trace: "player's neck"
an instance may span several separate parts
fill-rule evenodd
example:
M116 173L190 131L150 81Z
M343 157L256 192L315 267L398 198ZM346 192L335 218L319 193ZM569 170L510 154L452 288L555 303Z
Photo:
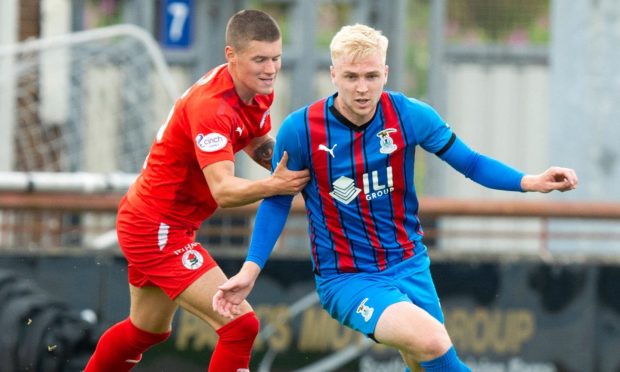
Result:
M247 88L239 81L235 81L233 76L233 78L235 89L235 90L240 99L245 105L249 105L253 104L254 100L255 95L256 97L256 92Z
M256 97L256 92L245 85L241 79L239 79L234 68L232 68L229 63L228 70L233 81L234 88L237 94L240 99L244 104L249 105L253 104L255 95Z

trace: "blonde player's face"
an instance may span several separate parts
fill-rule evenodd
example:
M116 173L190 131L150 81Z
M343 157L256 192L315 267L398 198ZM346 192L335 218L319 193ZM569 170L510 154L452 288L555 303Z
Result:
M337 110L353 123L361 126L371 120L376 110L377 105L387 80L388 72L388 67L385 63L385 58L379 51L366 57L354 59L345 55L333 61L333 65L330 70L333 84L336 86L338 93L335 103Z
M244 102L249 103L256 94L269 94L273 91L276 77L281 67L282 43L280 39L274 42L256 41L249 41L243 50L237 51L227 46L226 55L231 68L231 73L236 86L237 92Z

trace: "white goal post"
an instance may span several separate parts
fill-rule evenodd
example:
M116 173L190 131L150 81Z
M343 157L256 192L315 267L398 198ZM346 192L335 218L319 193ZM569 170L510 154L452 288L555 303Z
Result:
M53 193L88 194L124 192L135 179L158 129L164 121L179 93L158 45L146 31L134 25L117 25L109 27L0 46L0 193ZM0 249L37 249L60 247L115 247L114 215L83 212L27 211L6 209L0 211ZM29 231L24 230L19 226L28 226Z
M141 165L157 130L162 123L179 93L159 47L146 31L134 25L118 25L8 45L0 45L0 171L49 172L85 172L100 173L119 172L136 173Z

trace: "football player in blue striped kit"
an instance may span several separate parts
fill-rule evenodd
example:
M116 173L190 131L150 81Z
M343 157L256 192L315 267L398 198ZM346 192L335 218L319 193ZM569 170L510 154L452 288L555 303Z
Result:
M474 151L461 141L433 108L422 102L384 89L388 73L386 58L388 39L378 31L364 25L344 26L334 37L330 45L332 61L331 78L338 92L288 115L277 135L274 164L287 152L289 169L310 169L311 179L302 192L308 216L312 259L317 290L323 307L339 322L372 338L377 342L397 348L410 369L419 365L426 371L471 371L459 359L444 325L444 318L429 269L430 261L422 239L423 234L418 217L418 202L414 186L414 153L417 146L436 155L467 177L486 187L500 190L549 192L553 190L567 191L576 188L578 178L572 169L553 167L538 175L527 175L498 161ZM248 294L284 227L292 200L291 195L266 198L259 208L247 259L239 273L222 286L213 299L213 307L226 317L238 313L237 307Z

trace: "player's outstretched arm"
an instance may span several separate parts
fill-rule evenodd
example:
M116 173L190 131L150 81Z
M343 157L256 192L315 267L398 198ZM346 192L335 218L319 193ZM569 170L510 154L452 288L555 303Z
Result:
M249 294L253 287L257 277L267 261L275 245L285 226L292 202L293 196L276 196L264 200L259 207L256 216L255 224L246 260L239 273L220 286L213 299L213 309L225 317L233 317L238 314L238 306Z
M246 261L241 269L239 273L229 279L223 284L219 286L217 291L213 298L212 303L214 310L224 317L233 318L240 314L239 306L247 297L251 291L260 272L261 268L255 263L251 261Z
M234 163L231 161L222 161L211 164L204 168L203 172L213 196L220 207L226 208L235 207L252 203L265 198L276 195L294 195L301 191L310 179L309 170L292 171L287 168L288 155L285 151L280 162L270 177L264 179L253 181L234 176Z
M546 193L556 190L564 192L575 189L578 184L578 177L573 169L558 167L551 167L542 173L537 175L525 175L521 180L521 187L523 191L530 191Z

